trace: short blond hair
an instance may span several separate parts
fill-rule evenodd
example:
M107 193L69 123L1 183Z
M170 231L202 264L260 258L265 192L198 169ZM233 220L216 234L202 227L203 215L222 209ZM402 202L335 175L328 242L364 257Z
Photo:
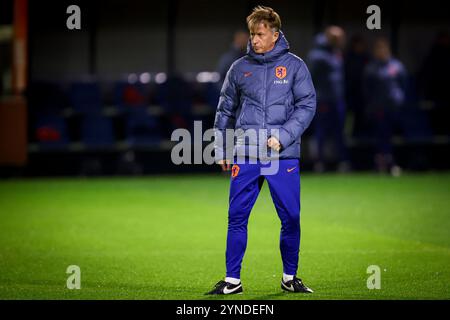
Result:
M278 32L281 28L281 20L279 15L272 8L264 6L258 6L253 9L251 14L246 18L248 29L251 31L261 23L273 30L274 32Z

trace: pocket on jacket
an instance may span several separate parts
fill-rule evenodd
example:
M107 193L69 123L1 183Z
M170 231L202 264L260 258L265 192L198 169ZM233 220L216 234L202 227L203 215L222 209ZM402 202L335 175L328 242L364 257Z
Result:
M256 107L252 105L245 100L244 100L242 105L240 117L239 115L239 124L242 125L251 125L258 124L257 117L257 111Z
M280 104L276 105L273 105L268 108L266 113L267 119L267 123L270 124L276 125L280 125L284 124L287 120L287 118L288 112L286 104Z

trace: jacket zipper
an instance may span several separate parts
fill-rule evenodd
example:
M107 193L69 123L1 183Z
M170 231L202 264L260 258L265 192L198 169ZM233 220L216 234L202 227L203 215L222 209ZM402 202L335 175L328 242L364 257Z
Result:
M267 66L265 58L265 56L263 53L264 69L265 67L264 71L263 88L264 89L263 92L264 93L263 100L263 129L265 129L265 125L266 109L266 80L267 70Z

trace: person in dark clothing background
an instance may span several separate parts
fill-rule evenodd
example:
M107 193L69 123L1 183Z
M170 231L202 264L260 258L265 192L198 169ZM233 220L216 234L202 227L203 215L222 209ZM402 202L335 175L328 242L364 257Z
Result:
M424 98L432 103L431 119L433 128L437 134L445 134L450 135L450 130L447 121L450 115L450 100L448 78L450 71L450 34L446 31L441 31L437 36L429 53L425 59L420 71L419 78L420 83L423 88L423 92Z
M365 110L363 94L363 79L364 69L370 60L370 56L368 50L366 41L361 35L357 34L350 39L348 49L344 57L345 83L345 99L347 104L348 110L352 112L353 116L353 124L352 133L353 137L359 137L367 135L367 122L365 118Z
M344 92L344 76L342 50L345 42L345 34L343 29L337 26L331 26L326 28L324 32L316 36L315 42L315 46L310 52L308 56L308 65L310 69L317 95L317 113L314 123L314 132L317 143L317 154L314 167L317 172L321 172L325 170L325 144L327 139L330 138L334 141L339 162L338 171L348 171L350 168L345 144L343 134L346 112Z
M389 41L385 38L379 38L374 42L373 55L373 59L366 67L364 73L364 96L368 114L368 119L371 119L373 126L373 133L376 140L375 155L375 163L376 169L380 172L389 172L394 175L398 174L400 169L395 163L391 142L396 116L405 102L407 76L403 64L392 56Z
M239 30L234 33L232 47L220 57L217 69L220 75L221 83L225 78L226 74L233 62L246 54L248 39L248 32L243 30Z

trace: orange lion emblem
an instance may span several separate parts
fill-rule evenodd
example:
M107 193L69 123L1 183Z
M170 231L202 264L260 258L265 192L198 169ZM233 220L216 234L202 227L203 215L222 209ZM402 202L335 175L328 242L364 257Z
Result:
M281 79L285 78L287 74L287 70L286 67L282 66L279 66L275 68L275 74L277 78Z
M231 171L232 175L231 174L232 178L234 178L238 175L240 168L237 164L234 164L232 167Z

